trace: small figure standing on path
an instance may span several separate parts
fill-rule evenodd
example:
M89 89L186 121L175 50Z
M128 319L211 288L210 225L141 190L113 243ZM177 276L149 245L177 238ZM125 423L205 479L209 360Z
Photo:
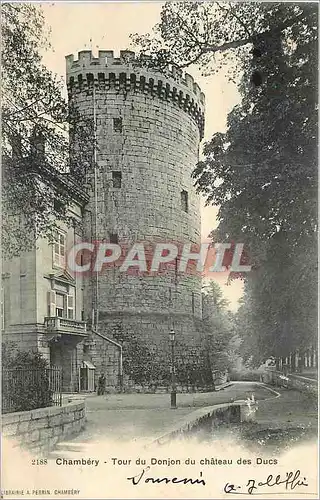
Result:
M98 383L98 395L104 395L105 391L106 381L105 374L103 373L99 376Z

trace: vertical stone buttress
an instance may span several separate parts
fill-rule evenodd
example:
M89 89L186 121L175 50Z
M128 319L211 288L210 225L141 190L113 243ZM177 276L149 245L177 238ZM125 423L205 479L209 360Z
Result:
M93 58L91 51L80 51L76 61L72 55L66 57L69 103L86 119L93 119L93 100L95 99L97 154L97 193L98 205L97 241L118 242L123 247L129 248L135 243L141 242L151 247L158 242L187 243L200 244L200 213L199 198L194 188L191 174L198 160L199 144L203 136L204 118L204 95L191 76L172 69L167 75L139 66L132 51L120 51L120 58L115 58L112 51L99 51L99 58ZM201 308L201 279L198 275L180 273L175 261L160 275L132 271L128 273L120 272L119 266L110 265L104 268L98 279L99 331L124 344L124 373L137 383L147 381L156 383L169 378L169 333L172 326L176 332L177 352L177 379L186 379L189 365L199 355ZM90 187L90 200L84 223L86 240L95 240L94 216L95 202L93 184L93 168L88 173ZM95 304L95 280L87 278L85 287L86 307L85 315L88 319ZM76 148L77 136L71 145Z

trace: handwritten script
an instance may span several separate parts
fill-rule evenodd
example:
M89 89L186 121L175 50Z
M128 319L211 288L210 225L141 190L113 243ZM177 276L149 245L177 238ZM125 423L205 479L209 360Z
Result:
M224 487L224 492L228 494L242 494L258 495L263 493L267 488L274 488L273 492L278 494L285 493L287 489L291 491L293 490L308 487L308 483L306 477L302 477L300 470L286 472L284 476L272 474L268 475L263 481L252 478L250 478L245 486L237 485L228 481ZM161 484L171 484L196 485L205 486L206 482L202 476L202 472L200 472L199 477L169 477L165 476L161 477L156 477L153 475L148 474L150 467L148 466L135 476L127 477L127 479L134 487L142 483Z
M202 471L199 478L190 478L166 477L156 477L150 476L146 477L146 472L150 470L149 466L142 470L142 472L135 476L129 477L128 476L127 480L131 481L134 486L137 486L141 482L154 484L158 484L162 483L167 484L171 483L174 484L181 484L188 485L186 484L196 485L200 485L205 486L206 483L204 479L202 479Z
M291 471L285 473L287 477L282 477L279 475L270 474L266 479L262 481L258 481L255 479L249 479L245 487L247 493L251 495L260 494L260 489L265 487L272 488L283 485L285 490L293 490L298 487L307 487L308 485L306 477L302 478L300 469L293 472ZM227 482L224 487L224 492L232 494L243 494L243 488L241 485L237 485ZM281 489L277 488L277 494L281 494Z

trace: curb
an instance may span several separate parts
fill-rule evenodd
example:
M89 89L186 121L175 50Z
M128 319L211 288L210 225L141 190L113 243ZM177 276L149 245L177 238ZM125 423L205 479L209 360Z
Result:
M215 391L213 392L217 392L226 388L233 385L233 383L234 382L230 381L215 387Z
M234 407L236 406L243 407L247 406L246 401L240 401L236 403L232 402L219 404L211 406L198 408L189 414L183 419L178 422L169 430L163 434L156 438L152 440L149 444L145 445L145 448L156 445L162 445L169 441L174 435L181 432L186 431L201 418L209 416L212 413L219 409ZM242 414L240 419L242 422Z

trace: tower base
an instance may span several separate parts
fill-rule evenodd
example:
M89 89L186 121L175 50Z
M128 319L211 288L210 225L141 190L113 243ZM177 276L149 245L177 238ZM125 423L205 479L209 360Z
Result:
M169 336L169 332L173 327L175 332L174 355L175 377L178 391L208 387L212 384L212 377L204 338L201 333L202 321L194 316L180 314L170 315L162 313L125 313L121 312L107 313L101 312L100 317L99 332L103 335L116 341L123 346L123 380L119 381L119 363L110 356L110 345L102 347L103 342L95 336L93 352L93 361L97 369L97 373L104 371L110 372L111 364L113 368L113 373L108 373L108 380L113 379L118 388L123 382L122 390L126 391L153 392L165 392L170 389L172 378L172 347Z

